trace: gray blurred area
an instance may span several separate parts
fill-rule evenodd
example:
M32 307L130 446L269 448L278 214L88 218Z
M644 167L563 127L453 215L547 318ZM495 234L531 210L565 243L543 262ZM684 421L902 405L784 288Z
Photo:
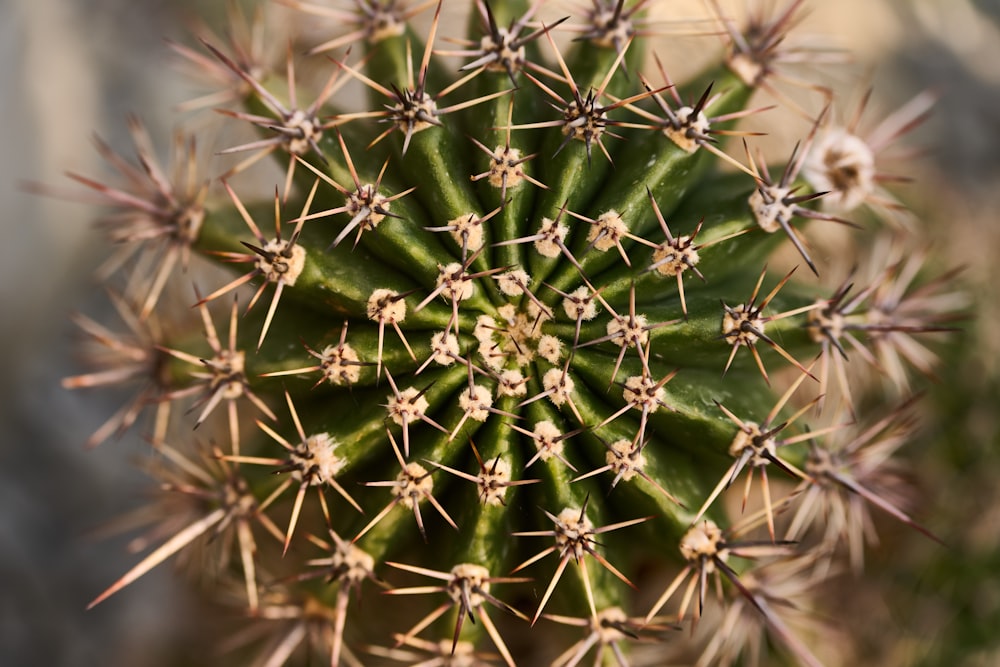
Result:
M7 667L60 666L147 666L194 663L184 656L182 639L191 614L184 588L171 581L169 566L144 578L130 593L88 612L85 605L136 561L125 549L125 538L97 539L96 532L106 521L139 504L148 479L132 465L144 444L128 437L87 452L82 447L87 437L126 397L68 392L59 386L62 376L83 371L72 351L75 332L68 315L78 309L99 319L108 306L90 277L100 258L99 236L88 223L95 209L76 203L29 194L23 185L33 183L69 188L66 170L108 180L107 168L99 161L91 139L96 132L125 154L130 150L123 122L126 112L140 113L160 141L169 136L170 108L180 93L161 37L177 33L177 14L185 2L144 0L6 0L0 3L0 216L4 240L0 245L0 365L4 377L0 387L0 665Z
M216 656L201 651L207 632L197 621L200 604L163 566L90 612L85 604L137 561L126 551L126 537L98 538L94 534L110 519L141 504L148 479L133 467L145 444L131 436L86 452L81 443L126 397L63 391L60 378L83 371L73 353L74 328L68 316L76 309L97 317L109 307L90 277L101 256L99 234L88 225L94 210L79 204L25 193L25 181L67 187L66 170L106 178L90 139L95 131L127 155L131 149L123 121L127 112L139 112L160 148L166 145L174 120L170 108L185 97L161 37L183 35L181 13L199 5L195 0L4 0L0 5L0 355L0 659L3 667L198 665L213 663ZM952 206L951 226L933 234L945 257L970 264L966 275L984 306L975 327L983 356L975 371L983 384L995 373L1000 344L997 299L985 296L1000 249L998 226L1000 165L1000 8L994 0L855 0L841 2L813 1L843 16L856 6L855 20L827 25L851 48L862 48L861 59L876 59L888 109L929 86L942 92L937 114L921 135L933 139L929 156L941 198L922 204ZM988 440L996 438L996 418L979 409L975 431ZM993 531L982 548L995 551L1000 524ZM989 651L963 664L991 664ZM943 609L943 622L953 621L959 611ZM981 617L999 613L987 599ZM996 466L995 457L964 464ZM217 9L221 2L204 0L201 5ZM998 500L993 489L981 502ZM963 483L959 471L949 483ZM872 42L891 48L878 52Z

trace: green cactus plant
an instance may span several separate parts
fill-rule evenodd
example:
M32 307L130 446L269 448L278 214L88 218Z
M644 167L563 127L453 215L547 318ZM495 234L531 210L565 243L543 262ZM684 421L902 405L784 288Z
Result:
M776 95L801 0L740 27L714 4L715 26L729 46L721 62L678 91L660 58L644 58L657 31L652 2L595 1L564 10L517 0L473 3L462 48L445 47L440 2L425 34L410 22L434 3L357 0L340 8L283 0L284 20L321 22L332 38L309 51L289 45L284 68L267 61L256 41L235 11L229 44L214 37L175 50L212 77L227 122L253 126L256 138L221 151L249 155L212 180L197 176L194 138L178 140L173 174L161 168L141 123L131 120L139 166L100 145L125 182L112 186L74 175L118 209L105 222L122 249L104 271L125 329L120 333L81 315L78 322L99 354L97 371L66 379L70 388L137 382L141 392L90 439L94 445L130 428L145 410L156 410L150 441L165 504L159 545L91 603L95 606L161 563L200 544L214 563L211 585L271 638L257 648L265 665L317 654L331 664L582 664L732 663L770 645L804 665L834 653L810 619L808 591L847 554L859 570L874 508L921 530L895 491L891 455L913 430L912 399L884 408L910 391L911 366L927 374L934 360L922 339L947 327L961 305L946 276L922 278L919 255L901 256L876 243L871 275L831 276L801 227L809 219L905 235L901 212L876 191L879 150L926 112L926 95L890 118L869 142L835 125L826 88L813 86L814 120L777 179L751 145L755 131L733 129L765 115L749 103L761 88ZM202 331L177 330L165 293L193 282ZM275 156L284 174L262 192L243 181L263 156ZM193 255L236 270L230 279L198 275ZM295 72L307 64L324 71L311 98ZM889 378L873 381L856 371L865 362ZM220 434L194 428L224 421Z

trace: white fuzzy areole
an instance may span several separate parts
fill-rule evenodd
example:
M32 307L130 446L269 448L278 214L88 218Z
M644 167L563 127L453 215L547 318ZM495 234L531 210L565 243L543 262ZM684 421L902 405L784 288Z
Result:
M815 142L803 165L803 175L816 191L828 193L819 201L824 209L842 212L849 212L861 204L874 193L876 182L875 155L864 140L842 128L831 128Z
M406 306L403 299L398 298L398 293L389 289L376 289L368 299L366 312L369 319L389 324L400 323L406 318Z

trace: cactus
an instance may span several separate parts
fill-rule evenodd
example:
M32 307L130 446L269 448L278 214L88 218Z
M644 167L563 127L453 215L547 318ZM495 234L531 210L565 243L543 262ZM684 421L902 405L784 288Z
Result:
M933 371L932 334L949 329L961 307L950 273L927 277L911 241L919 228L882 187L883 149L926 114L929 96L919 96L863 137L854 122L838 126L829 91L817 82L788 96L786 62L802 55L786 38L803 11L799 0L740 24L714 4L711 32L723 35L724 57L690 83L676 87L655 47L657 35L678 28L655 20L653 2L595 1L564 9L514 0L472 3L466 38L445 40L441 4L366 0L329 5L282 0L274 16L325 30L326 42L288 45L282 65L269 60L255 35L275 27L232 10L226 39L210 36L174 49L208 78L225 122L256 133L220 152L238 156L220 176L202 177L196 145L214 142L210 125L176 141L172 167L162 167L141 121L129 119L139 163L98 144L122 178L116 185L72 175L115 209L102 222L120 249L102 270L121 325L78 317L96 368L65 380L68 388L134 384L139 393L89 439L92 446L125 432L149 411L151 471L162 482L154 548L90 604L100 603L165 561L200 548L190 567L268 639L252 648L264 665L279 665L310 655L339 664L659 664L687 660L710 665L759 660L768 647L809 666L837 653L826 641L813 588L847 562L860 572L875 513L887 515L936 538L913 518L899 489L894 453L917 428L912 383ZM811 118L778 176L755 146L755 124L772 112L752 100L767 95ZM870 253L872 270L844 275L821 244L807 241L806 222L846 233ZM200 327L184 327L169 301L192 285ZM267 155L282 169L271 184L258 162ZM304 69L322 72L308 95ZM202 268L210 263L230 271L227 279Z

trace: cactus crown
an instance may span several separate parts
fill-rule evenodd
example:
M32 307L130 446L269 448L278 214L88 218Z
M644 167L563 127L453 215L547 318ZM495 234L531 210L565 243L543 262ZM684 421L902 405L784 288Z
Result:
M912 367L928 373L934 360L923 338L944 328L957 307L946 277L929 281L918 276L921 257L875 245L875 270L827 289L826 251L803 236L804 220L902 232L901 215L877 189L884 130L875 145L822 109L776 179L751 145L759 110L748 105L758 88L780 94L786 31L797 22L801 0L743 26L712 4L728 50L721 64L679 88L649 45L674 24L656 22L656 2L595 0L560 14L540 1L474 2L465 39L445 40L440 3L364 0L328 5L282 0L281 17L320 24L328 42L289 47L278 67L254 44L211 40L177 50L212 76L227 122L252 126L255 138L223 150L243 158L221 177L202 181L195 173L194 139L180 140L172 174L160 167L141 123L131 120L139 166L102 147L124 180L113 187L77 175L117 209L105 222L124 250L108 273L124 277L111 294L126 328L120 334L81 316L102 368L67 380L70 387L139 382L139 396L92 436L92 445L131 427L142 411L156 409L152 451L162 459L163 495L186 500L186 522L92 604L96 604L198 540L224 560L219 585L240 581L242 609L275 639L261 649L267 665L288 662L308 643L334 666L379 660L443 666L527 662L533 653L560 664L658 664L698 643L704 660L734 661L764 636L806 665L819 661L790 625L813 609L806 592L845 550L859 568L872 507L919 528L888 489L894 471L886 459L914 428L910 401L872 421L857 396L872 388L888 396L908 393ZM191 283L192 253L235 270L228 282L195 277L201 333L168 329L167 287ZM742 622L742 643L691 630L712 606ZM243 184L243 173L266 154L276 158L284 174L262 194ZM777 269L783 245L813 272ZM927 109L918 102L886 125L903 128ZM305 95L304 64L324 70L312 96ZM651 566L676 575L665 589L640 573ZM864 364L884 371L887 381L864 384ZM219 437L190 430L206 421L225 424ZM430 29L420 35L411 22L433 8ZM826 107L830 93L817 84L808 103ZM744 493L734 509L723 504L730 486ZM856 208L892 213L887 222Z

